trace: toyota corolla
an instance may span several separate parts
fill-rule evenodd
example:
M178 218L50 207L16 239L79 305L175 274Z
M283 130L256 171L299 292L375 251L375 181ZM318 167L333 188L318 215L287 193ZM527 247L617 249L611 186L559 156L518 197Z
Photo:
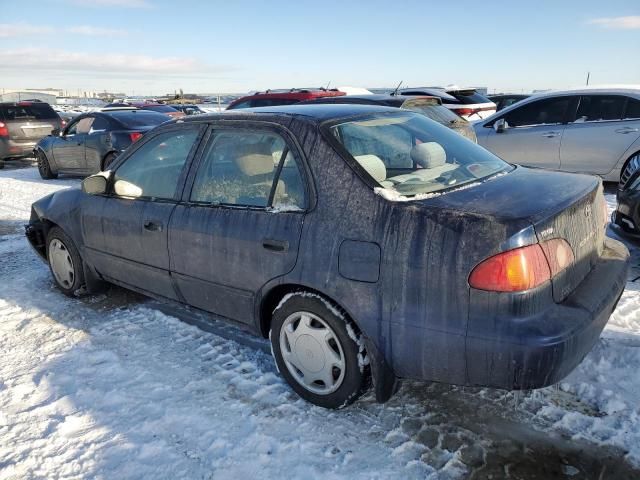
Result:
M172 302L190 305L219 318L242 324L270 340L278 370L297 393L317 405L333 408L348 405L372 384L378 401L389 399L402 378L513 389L540 388L557 382L574 369L596 342L625 286L629 254L622 244L605 236L606 211L601 182L596 177L543 171L511 165L454 132L418 114L385 107L348 105L310 105L266 108L187 118L156 127L118 157L108 170L84 179L81 189L64 189L34 203L27 235L35 250L48 262L56 285L67 295L93 290L106 281Z

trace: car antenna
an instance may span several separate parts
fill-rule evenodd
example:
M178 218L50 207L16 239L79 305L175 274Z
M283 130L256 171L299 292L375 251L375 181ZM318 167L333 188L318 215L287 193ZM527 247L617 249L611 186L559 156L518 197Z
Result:
M398 84L396 88L391 95L397 95L397 93L399 89L403 82L402 79L399 84Z
M331 81L329 81L326 86L325 89L325 90L329 90L329 87L331 83Z

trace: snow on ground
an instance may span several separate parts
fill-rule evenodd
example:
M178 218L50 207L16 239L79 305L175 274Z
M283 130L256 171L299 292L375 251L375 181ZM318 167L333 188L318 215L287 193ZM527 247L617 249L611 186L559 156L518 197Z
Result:
M472 389L408 381L389 403L378 406L369 395L345 411L327 411L300 400L279 377L268 353L199 329L163 313L141 296L113 287L104 294L67 299L53 287L46 265L31 251L19 227L28 220L31 202L52 191L78 185L77 178L43 182L34 167L0 171L0 353L0 479L115 478L121 479L234 478L391 478L640 478L640 286L631 280L640 275L638 248L632 246L634 265L627 288L600 341L584 361L559 387L517 394L488 389Z

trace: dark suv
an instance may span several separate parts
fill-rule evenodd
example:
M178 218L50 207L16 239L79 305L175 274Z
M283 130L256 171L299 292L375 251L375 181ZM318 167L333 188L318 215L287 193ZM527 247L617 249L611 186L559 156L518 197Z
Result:
M50 134L53 130L62 128L62 120L49 104L40 102L6 102L0 104L0 168L4 168L4 159L30 156L38 141Z
M293 89L273 90L268 90L239 98L230 103L226 110L248 108L290 105L309 100L326 97L342 96L346 94L335 89L315 88L307 88L301 89L291 88Z

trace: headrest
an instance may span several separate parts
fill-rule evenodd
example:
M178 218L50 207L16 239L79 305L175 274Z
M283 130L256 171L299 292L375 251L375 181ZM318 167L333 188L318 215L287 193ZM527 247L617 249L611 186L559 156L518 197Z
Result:
M378 156L371 154L367 154L365 155L360 155L354 157L363 168L379 183L385 180L387 175L386 168L384 163Z
M248 145L238 153L234 159L235 163L242 173L248 176L260 175L270 173L274 170L274 162L272 154L268 146L261 144L251 144L253 145Z
M430 169L444 165L446 162L446 153L443 147L439 144L435 142L426 142L414 146L411 150L410 155L413 161L424 168Z

